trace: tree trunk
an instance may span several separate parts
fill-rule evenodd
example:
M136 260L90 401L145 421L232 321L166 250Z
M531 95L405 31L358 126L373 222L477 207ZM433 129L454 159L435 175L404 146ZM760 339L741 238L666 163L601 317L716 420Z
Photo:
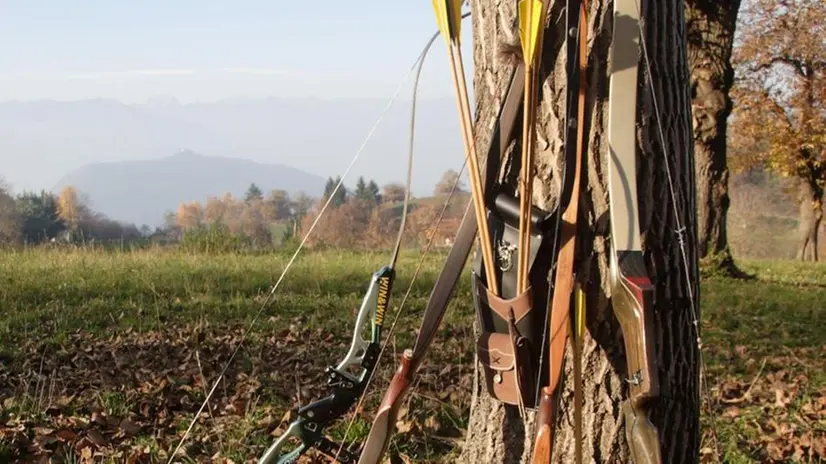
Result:
M676 0L642 1L646 43L652 69L648 69L644 54L640 57L638 138L641 143L638 165L640 217L647 267L656 288L655 325L661 329L656 338L662 398L656 406L652 419L661 436L663 463L698 462L699 445L699 355L687 284L697 296L697 264L693 149L689 82L682 1ZM596 0L590 7L587 123L589 144L583 177L580 228L579 255L587 257L576 272L587 277L587 328L583 350L584 382L584 462L630 462L620 405L627 397L625 355L619 326L608 299L608 251L607 124L608 60L613 18L609 2ZM562 130L565 92L564 21L563 2L551 4L550 23L543 52L541 103L537 117L537 144L534 204L550 212L556 205L563 154ZM478 146L488 146L494 121L502 103L514 63L502 59L503 44L518 43L515 2L471 0L474 26L475 90ZM480 381L481 371L477 370L467 434L458 462L471 463L525 462L533 446L533 413L523 422L515 407L505 406L491 398ZM553 451L553 462L573 462L573 388L570 381L563 380ZM666 158L670 165L687 248L689 276L686 280L679 249L678 228L665 169ZM666 146L661 145L653 99L657 98ZM565 379L571 379L571 356L568 348ZM648 85L648 75L653 75L653 86Z
M733 268L734 264L728 248L726 226L727 212L729 207L727 154L726 145L727 120L733 107L729 92L734 82L734 72L731 62L732 48L740 0L687 0L685 9L689 67L691 71L692 103L695 156L697 167L699 243L699 256L723 255L719 265Z
M803 261L807 260L816 262L819 260L818 253L818 236L823 214L822 204L823 196L822 189L817 188L813 183L806 180L801 180L798 200L800 207L800 221L799 232L800 240L796 259Z

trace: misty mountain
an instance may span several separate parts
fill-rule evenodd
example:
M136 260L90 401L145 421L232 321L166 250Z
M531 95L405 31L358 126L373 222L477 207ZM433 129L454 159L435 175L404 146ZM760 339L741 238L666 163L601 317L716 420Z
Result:
M163 159L96 163L87 165L70 173L61 179L54 188L55 192L66 185L73 185L82 193L88 196L92 209L103 213L111 218L137 224L160 225L165 211L175 210L181 201L198 201L203 203L208 196L218 196L227 191L241 198L251 183L256 183L265 193L276 188L285 190L292 195L300 191L318 198L323 192L325 179L285 165L275 164L264 164L242 159L205 156L186 149Z
M184 148L210 156L244 159L264 164L281 164L325 178L342 174L387 103L382 99L235 98L215 102L182 104L170 97L160 97L141 104L131 105L108 99L19 101L0 102L0 175L14 190L51 188L68 173L94 163L153 160ZM413 193L423 195L430 194L434 185L447 169L460 169L463 156L458 120L453 99L419 100L416 124L416 157L414 161ZM345 182L350 186L360 174L382 184L404 181L409 134L410 100L403 93L383 120ZM103 202L103 192L121 187L103 177L96 179L95 202Z

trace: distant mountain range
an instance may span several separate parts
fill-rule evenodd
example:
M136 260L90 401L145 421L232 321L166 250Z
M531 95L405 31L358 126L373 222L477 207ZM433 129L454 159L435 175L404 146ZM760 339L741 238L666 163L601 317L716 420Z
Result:
M242 196L251 183L256 183L265 193L276 188L285 190L291 194L301 192L317 197L322 194L326 179L288 166L276 164L264 164L242 159L205 156L189 150L183 150L169 157L152 160L110 162L89 164L66 175L56 184L54 191L71 184L90 199L92 209L117 220L153 226L161 223L165 211L174 210L181 201L198 201L203 203L209 195L216 196L229 192L238 197Z
M98 208L110 214L108 195L120 202L127 197L122 186L142 186L144 192L173 188L154 176L183 162L182 158L157 160L185 148L211 157L242 158L234 168L217 164L202 169L213 173L196 180L196 161L189 164L190 174L176 173L177 181L192 188L174 192L184 195L165 208L174 207L178 200L203 199L205 193L217 194L265 179L274 179L261 184L262 188L295 186L317 194L316 181L305 180L308 173L325 178L342 173L388 102L378 99L240 98L204 103L181 104L173 98L155 98L144 104L131 105L108 99L19 101L0 102L0 175L14 190L50 188L72 182L91 196ZM417 106L413 193L428 196L446 169L460 169L463 156L458 120L452 98L421 100ZM387 114L345 182L351 187L360 174L382 184L404 181L409 130L410 98L403 94ZM160 216L152 216L162 204L160 200L152 207L137 207L143 199L133 198L125 216L112 215L117 219L158 222ZM237 173L237 179L225 181L213 174L222 169ZM252 162L260 163L263 175L242 180L243 168L252 173L259 170ZM129 183L129 172L143 172L144 179ZM294 172L296 181L288 184L293 174L274 177L276 172Z

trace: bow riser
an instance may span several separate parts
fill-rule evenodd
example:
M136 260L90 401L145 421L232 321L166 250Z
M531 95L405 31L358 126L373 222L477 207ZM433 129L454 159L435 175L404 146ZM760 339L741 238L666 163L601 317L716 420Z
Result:
M363 364L374 364L375 360L366 359L369 345L379 343L385 315L390 299L390 295L395 277L395 271L390 266L385 266L373 275L357 316L351 345L347 354L335 369L343 374L355 366L367 367ZM368 324L371 324L371 339L367 340L363 337ZM357 381L364 376L363 370L359 378L351 379Z
M614 312L620 324L624 339L629 377L630 400L635 403L640 403L659 394L656 360L652 340L654 324L651 308L653 308L654 288L649 278L646 274L642 253L637 251L618 252L617 260L619 263L612 287L612 303Z
M385 266L373 275L357 316L352 343L346 357L336 368L328 367L326 372L328 377L327 384L334 391L330 395L303 407L297 411L298 419L293 422L285 433L274 442L259 461L259 464L290 464L311 448L315 448L321 453L335 459L344 464L355 462L356 455L342 448L322 435L322 429L329 423L345 414L358 400L364 391L367 381L374 371L380 350L380 336L386 310L389 304L389 298L395 278L395 271L391 266ZM280 451L288 444L291 437L300 440L301 444L290 452L280 456ZM362 337L369 323L371 330L371 340L367 340ZM359 367L358 373L350 372L355 367Z

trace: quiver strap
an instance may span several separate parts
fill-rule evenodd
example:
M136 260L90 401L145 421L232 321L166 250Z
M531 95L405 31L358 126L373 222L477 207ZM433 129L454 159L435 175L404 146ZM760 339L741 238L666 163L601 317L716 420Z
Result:
M548 271L549 259L535 259L550 256L552 240L548 240L545 225L551 223L546 214L537 208L533 209L531 221L532 233L530 255L530 286L523 294L516 295L516 244L518 240L518 201L501 192L497 197L495 207L489 216L492 231L494 235L498 278L500 283L501 296L494 295L489 291L481 271L482 261L477 257L472 275L472 294L481 333L477 341L477 354L485 375L485 382L490 395L500 401L524 408L535 408L536 376L541 351L544 347L541 341L547 307Z

